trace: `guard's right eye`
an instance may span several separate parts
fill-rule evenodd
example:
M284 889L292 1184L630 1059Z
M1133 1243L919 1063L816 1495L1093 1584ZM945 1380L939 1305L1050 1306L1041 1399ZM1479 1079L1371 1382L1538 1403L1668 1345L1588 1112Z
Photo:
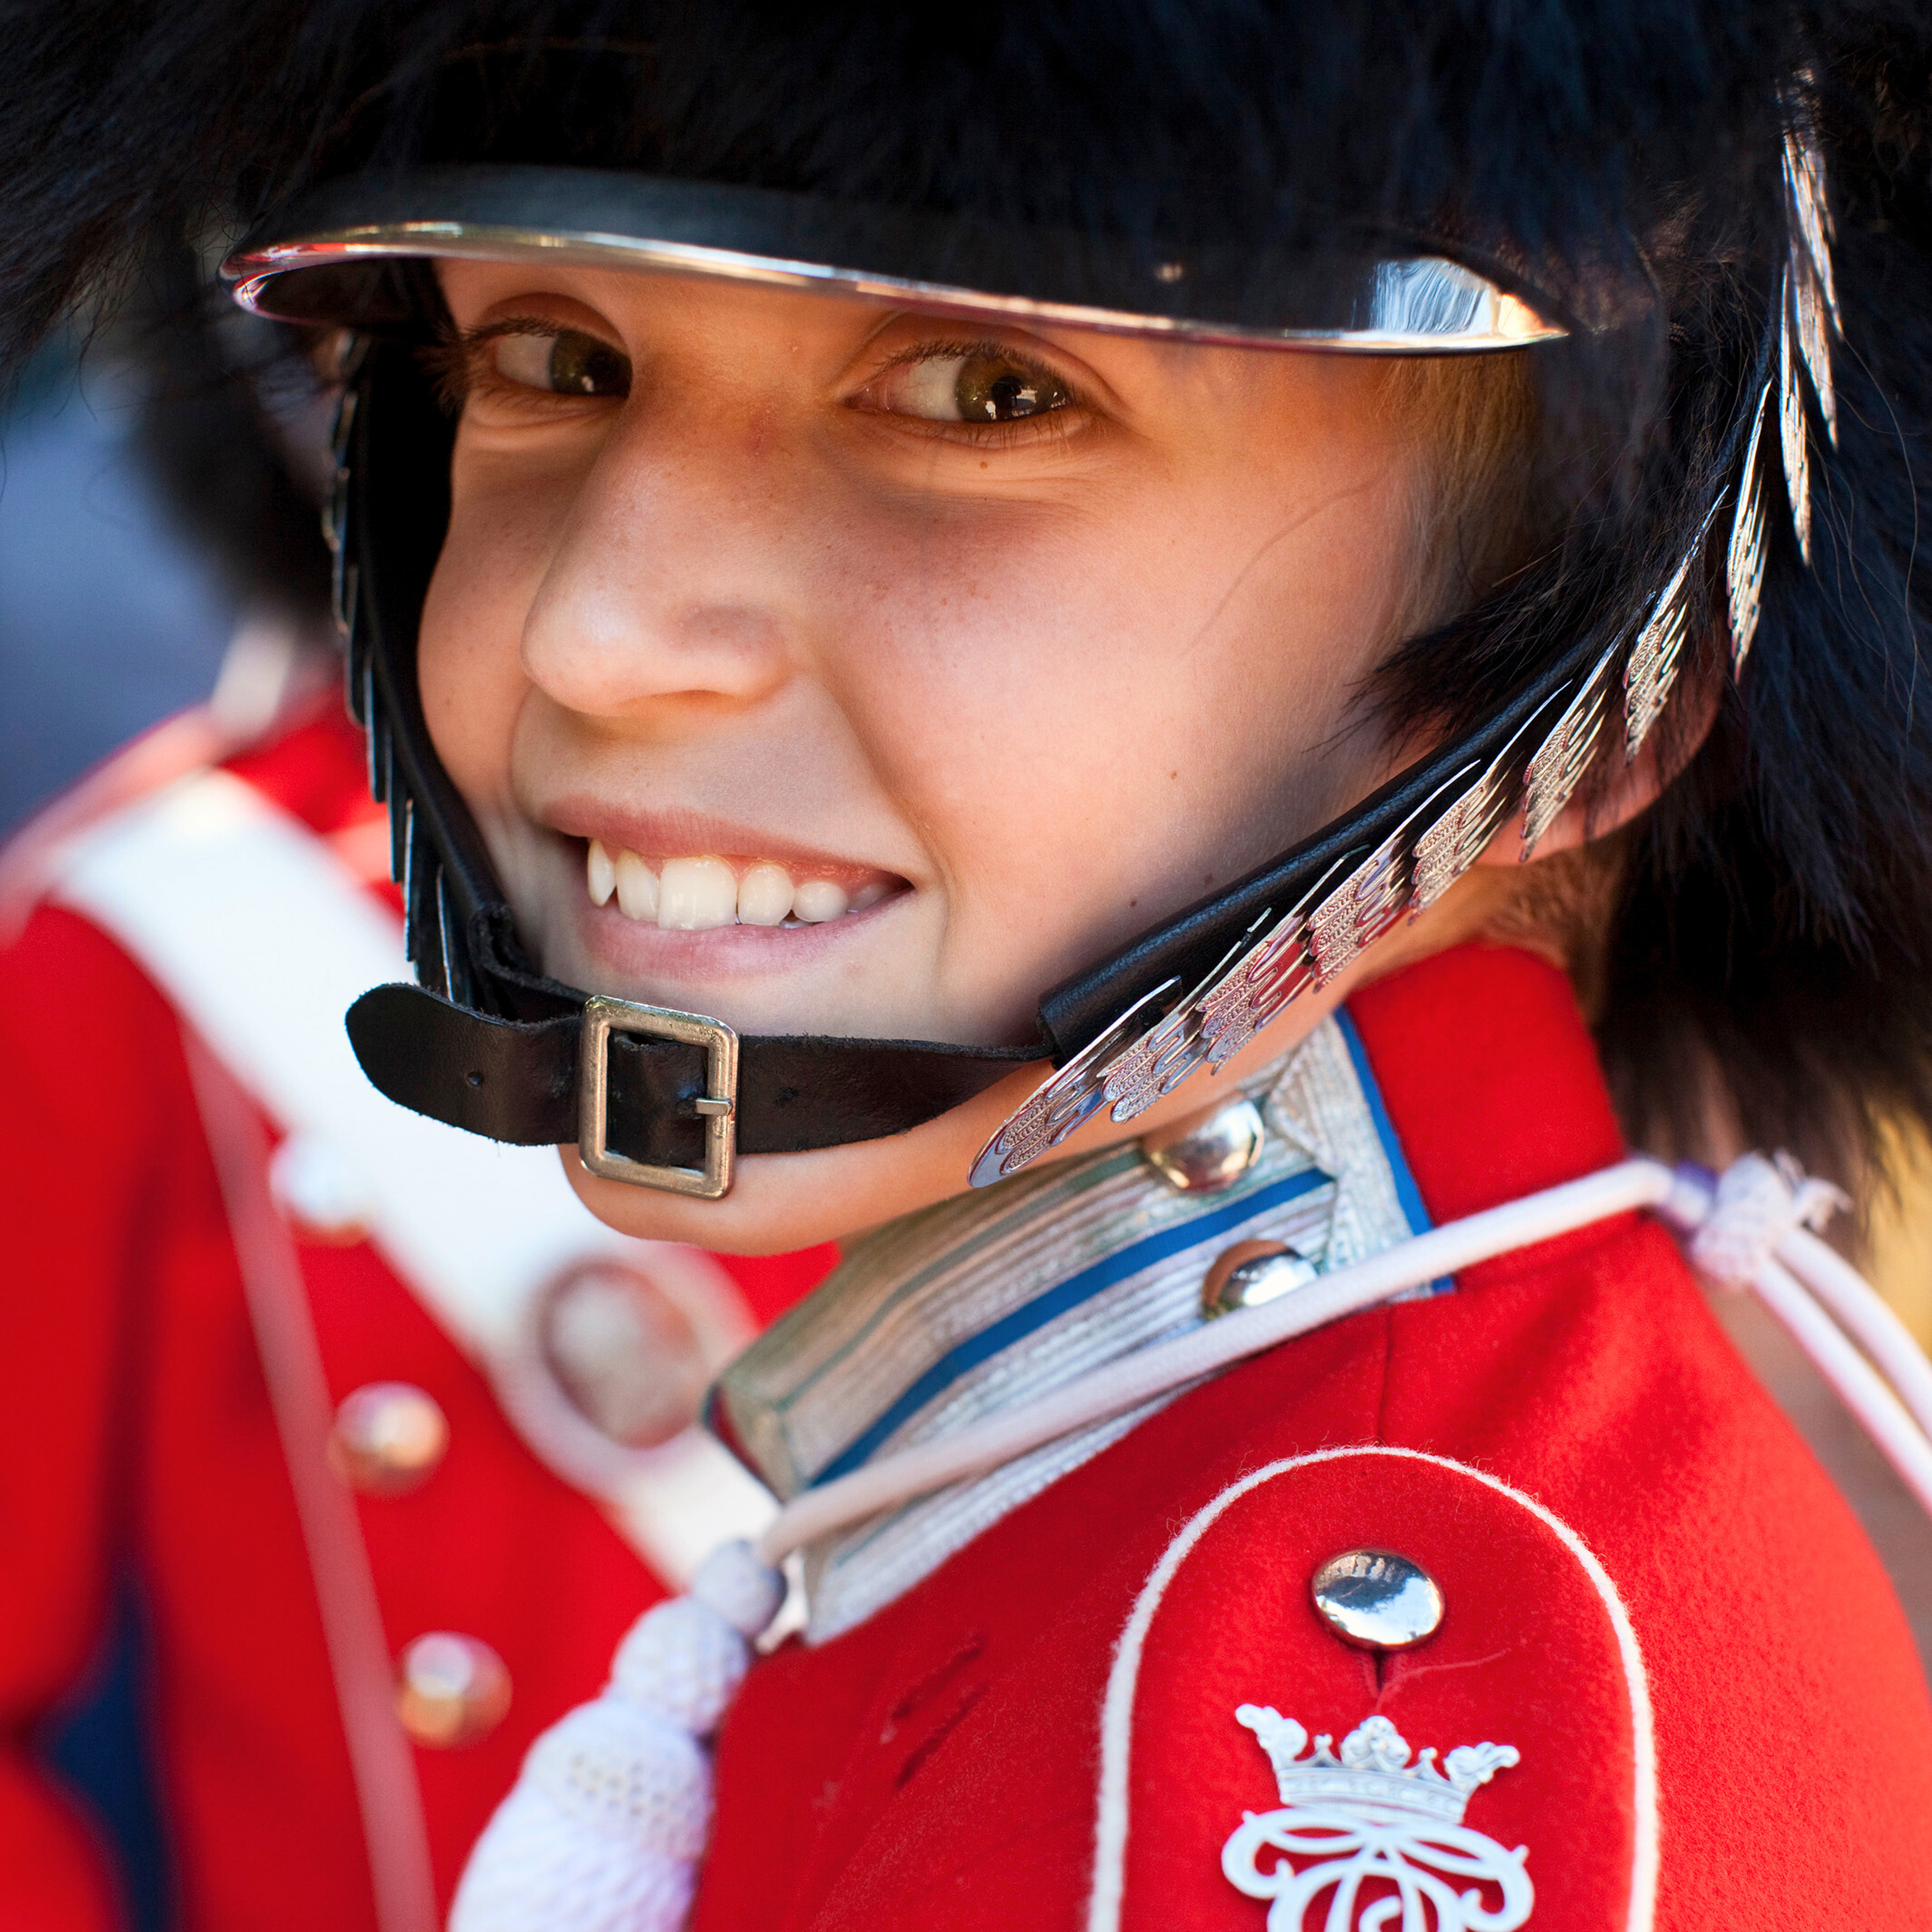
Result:
M632 371L629 359L622 352L596 337L580 331L562 329L539 331L526 327L500 332L482 346L493 373L506 385L562 395L622 398L629 394Z
M936 422L1000 424L1017 423L1070 408L1076 400L1066 386L1042 365L993 344L982 345L932 344L896 360L854 400L856 405L879 412Z

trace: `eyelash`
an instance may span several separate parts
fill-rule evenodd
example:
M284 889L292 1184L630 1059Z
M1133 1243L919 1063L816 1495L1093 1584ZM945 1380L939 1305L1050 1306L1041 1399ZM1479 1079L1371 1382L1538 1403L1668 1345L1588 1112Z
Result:
M497 373L494 358L486 352L492 343L507 336L551 337L584 331L568 331L554 322L536 317L512 318L465 330L451 329L439 343L418 352L420 361L429 375L439 404L449 415L459 415L472 396L484 393L500 404L552 409L559 403L599 400L556 394L507 380Z

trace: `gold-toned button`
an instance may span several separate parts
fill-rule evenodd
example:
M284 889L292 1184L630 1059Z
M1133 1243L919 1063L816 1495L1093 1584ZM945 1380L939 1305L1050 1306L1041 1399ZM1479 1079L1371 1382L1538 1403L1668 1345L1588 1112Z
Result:
M366 1239L370 1204L360 1174L330 1142L314 1136L297 1133L286 1138L274 1150L268 1165L272 1198L298 1238L310 1242L332 1245L354 1245Z
M432 1396L418 1387L400 1382L365 1384L346 1396L338 1409L328 1444L330 1463L350 1486L365 1493L386 1496L403 1494L421 1484L440 1463L448 1445L448 1427L444 1413Z
M631 1449L657 1447L688 1428L697 1418L711 1371L693 1320L668 1293L641 1269L615 1258L598 1258L574 1268L548 1292L540 1318L540 1344L557 1383L578 1412L608 1439Z
M1201 1297L1203 1313L1210 1317L1263 1304L1318 1277L1316 1264L1283 1242L1256 1240L1235 1244L1218 1256L1204 1278Z
M1248 1099L1238 1096L1142 1137L1139 1144L1142 1156L1172 1190L1183 1193L1210 1194L1232 1186L1253 1166L1265 1143L1266 1129L1259 1111Z
M406 1647L400 1658L396 1706L402 1726L415 1742L433 1748L452 1748L476 1742L495 1729L509 1709L512 1693L509 1675L500 1657L490 1646L470 1636L435 1631L416 1638Z
M1388 1550L1364 1548L1344 1552L1320 1565L1310 1582L1315 1609L1332 1630L1345 1641L1361 1648L1379 1651L1403 1650L1422 1642L1434 1634L1442 1621L1445 1605L1441 1590L1430 1576L1414 1562Z

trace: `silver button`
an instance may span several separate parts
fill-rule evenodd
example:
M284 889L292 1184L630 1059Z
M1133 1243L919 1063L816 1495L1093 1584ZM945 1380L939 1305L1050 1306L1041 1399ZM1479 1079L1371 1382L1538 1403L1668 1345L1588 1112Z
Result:
M365 1493L393 1496L406 1492L422 1484L440 1462L448 1448L449 1431L444 1412L425 1390L404 1382L382 1382L365 1385L350 1394L338 1409L328 1444L328 1459L338 1473L354 1488Z
M656 1448L680 1434L695 1421L710 1375L701 1339L689 1314L644 1270L616 1258L598 1258L573 1268L550 1292L541 1312L540 1342L550 1369L572 1404L607 1438L629 1448Z
M1317 1612L1335 1634L1352 1645L1378 1651L1401 1650L1419 1644L1433 1635L1442 1622L1445 1606L1441 1589L1425 1570L1409 1559L1385 1550L1364 1548L1344 1552L1320 1565L1311 1580L1311 1594Z
M1265 1144L1266 1129L1259 1111L1251 1101L1240 1096L1144 1136L1139 1143L1142 1156L1169 1186L1178 1192L1205 1194L1223 1190L1241 1178L1252 1166Z
M1318 1277L1317 1265L1287 1244L1276 1241L1252 1240L1236 1244L1223 1252L1210 1266L1203 1281L1201 1298L1203 1312L1210 1318L1242 1309L1260 1306Z
M284 1139L271 1156L268 1167L271 1195L281 1213L302 1239L336 1245L353 1245L365 1239L372 1203L357 1168L328 1142L314 1136L296 1133Z
M454 1633L433 1632L418 1637L406 1647L399 1660L396 1710L405 1730L417 1744L435 1748L452 1748L476 1742L495 1729L508 1710L512 1694L509 1675L502 1659L490 1646L474 1637Z

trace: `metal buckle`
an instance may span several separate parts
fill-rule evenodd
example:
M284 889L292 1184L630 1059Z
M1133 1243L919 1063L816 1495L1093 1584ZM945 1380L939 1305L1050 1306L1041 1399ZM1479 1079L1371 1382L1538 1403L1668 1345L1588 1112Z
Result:
M579 1052L579 1157L584 1168L596 1175L622 1183L706 1198L720 1198L733 1184L736 1148L735 1114L739 1042L734 1030L716 1019L604 996L594 996L586 1000ZM706 1050L706 1092L694 1103L706 1128L703 1169L640 1162L610 1150L607 1144L609 1040L613 1032L703 1046Z

